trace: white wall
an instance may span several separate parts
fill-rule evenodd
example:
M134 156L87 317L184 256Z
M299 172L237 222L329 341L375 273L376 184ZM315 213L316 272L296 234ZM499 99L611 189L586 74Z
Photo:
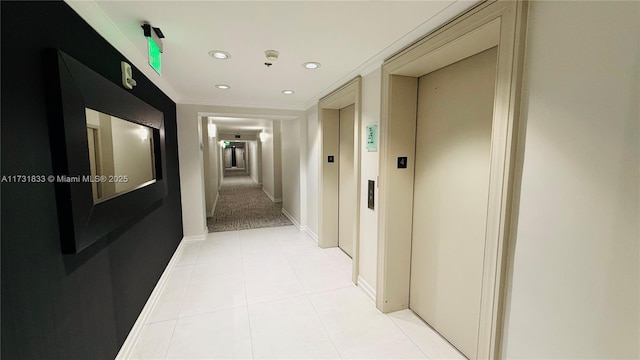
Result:
M512 285L509 290L503 353L504 358L639 358L639 194L639 58L640 2L530 2L525 74L523 118L526 123L526 140L516 241L511 250Z
M111 116L111 127L113 143L113 153L114 175L119 176L127 176L129 181L123 182L115 182L115 189L116 193L124 192L136 188L141 184L153 180L153 164L151 144L151 140L152 136L147 127L140 125ZM148 132L147 138L143 140L140 136L140 130L144 130Z
M204 184L204 174L201 130L201 123L199 119L199 106L177 104L178 151L179 159L180 181L183 228L184 237L206 235L207 231L206 222L206 210Z
M247 155L249 171L249 174L255 183L259 184L261 183L260 174L260 163L261 161L258 150L258 141L247 141Z
M218 161L219 156L218 153L220 147L217 143L217 137L209 137L208 121L208 117L202 117L202 127L203 155L204 173L205 189L206 209L208 217L213 216L218 196L219 181L218 176L218 170L219 166Z
M307 231L308 216L307 209L308 211L307 188L307 184L308 180L307 175L307 165L308 167L307 158L308 145L307 143L308 125L306 116L305 116L298 119L298 134L297 134L299 141L299 175L300 197L300 230Z
M282 177L281 144L281 126L279 120L275 120L263 131L266 135L265 141L262 142L262 178L263 190L272 200L277 202L282 201Z
M374 71L362 77L361 116L361 188L360 223L359 276L370 286L375 290L377 277L377 264L378 208L377 204L378 194L377 186L378 182L379 152L368 152L366 148L366 126L373 124L379 124L381 101L381 69L379 68ZM368 180L376 181L375 200L374 210L368 208Z
M200 119L201 123L202 134L203 152L203 157L205 193L205 206L207 213L207 217L211 217L214 196L212 191L211 193L209 186L211 182L211 168L210 164L211 160L209 145L208 134L209 134L208 127L208 117L203 117Z
M277 202L282 200L282 147L281 124L281 120L273 120L273 168L274 182L273 195Z
M319 169L319 160L320 130L318 124L318 106L316 105L306 111L306 125L307 129L306 154L306 191L303 195L306 201L306 207L307 221L303 224L306 228L308 233L317 240L318 236L318 220L319 212L318 203Z
M219 195L218 189L220 188L220 182L219 169L220 165L218 163L219 156L218 153L220 152L221 148L217 142L217 137L208 137L208 151L209 155L208 164L208 171L211 171L209 176L210 180L206 182L206 189L209 189L213 196L213 204L208 208L208 212L212 215L215 209ZM205 172L207 171L205 168Z
M300 155L299 124L301 120L281 121L281 152L282 174L282 188L283 208L299 225L301 224L300 197L300 170L301 162Z
M271 124L264 129L265 137L264 141L262 141L262 182L263 190L274 200L274 170L273 147L273 124Z
M221 140L234 142L232 141L246 141L255 140L256 138L256 134L254 133L249 134L245 133L230 133L222 132L217 137ZM240 137L238 138L235 136L239 135Z

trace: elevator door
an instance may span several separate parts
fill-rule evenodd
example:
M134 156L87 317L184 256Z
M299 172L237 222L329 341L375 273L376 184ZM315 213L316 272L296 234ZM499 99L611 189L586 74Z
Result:
M231 168L233 164L232 163L232 149L231 147L227 147L225 148L224 149L224 167L227 168Z
M490 162L490 150L496 67L497 48L492 48L419 78L418 88L413 225L410 296L410 307L470 359L476 358L485 239Z
M355 105L349 105L339 111L339 199L338 203L339 207L338 212L338 246L351 257L353 257L354 239L355 235L354 231L356 207L356 186L354 170L354 131Z
M246 155L245 152L245 148L241 147L237 147L235 148L236 154L236 167L239 169L244 169L245 167L245 160Z

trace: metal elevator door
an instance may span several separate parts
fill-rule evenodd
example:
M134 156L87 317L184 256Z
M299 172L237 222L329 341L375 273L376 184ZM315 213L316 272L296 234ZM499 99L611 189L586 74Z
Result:
M354 132L355 106L353 104L339 110L339 189L338 210L339 214L338 219L338 246L351 257L353 257L355 232L354 232L356 208L356 182L354 170Z
M418 106L417 117L410 297L410 308L472 360L476 357L481 294L489 184L491 138L496 72L497 49L495 47L421 77L418 83Z

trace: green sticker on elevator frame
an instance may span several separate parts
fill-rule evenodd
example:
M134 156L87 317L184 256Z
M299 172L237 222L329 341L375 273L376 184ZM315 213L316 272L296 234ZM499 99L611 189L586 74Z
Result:
M372 152L376 152L377 150L377 133L378 125L376 124L366 125L366 143L367 151Z

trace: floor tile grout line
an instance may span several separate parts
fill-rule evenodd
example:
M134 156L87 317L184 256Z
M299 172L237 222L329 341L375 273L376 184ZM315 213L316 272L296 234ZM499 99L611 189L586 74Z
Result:
M251 352L251 358L255 360L254 347L254 343L251 325L251 321L247 291L247 284L245 271L244 264L244 253L242 244L243 244L239 233L238 238L240 249L240 256L242 272L242 276L243 286L245 297L245 306L247 315L247 319L249 331L249 340Z
M191 270L188 277L187 284L184 292L181 297L180 304L176 318L174 319L175 323L170 337L169 339L167 348L165 352L164 358L167 359L168 353L172 342L174 337L178 322L181 319L180 314L182 310L187 292L190 284L194 269L198 262L197 261L200 255L201 250L203 242L206 241L206 237L205 240L199 242L198 250L195 258L193 264L191 264Z
M154 322L153 324L164 322L173 321L174 323L173 328L171 332L166 350L165 349L163 358L166 359L174 336L178 321L179 317L180 309L175 319L166 319L168 320ZM189 274L189 281L193 272L193 267L196 265L192 264L190 265L185 265L181 266L173 265L172 268L172 273L178 267L183 267L190 266L191 270ZM182 295L182 298L180 307L182 307L182 303L186 294L186 288L185 291ZM183 247L180 257L185 252ZM152 314L155 309L155 305L153 310L152 308ZM185 248L188 244L184 244ZM199 254L200 249L199 247L198 252ZM149 323L145 324L146 327ZM196 257L197 259L197 254Z
M310 296L307 293L307 298L313 309L324 330L327 335L340 359L344 359L336 344L333 338L329 332L327 328L325 323L323 321ZM334 292L337 289L333 289Z
M350 265L348 270L344 270L342 264L333 257L335 256L330 255L328 250L330 249L334 249L334 247L332 247L328 248L322 249L325 254L330 260L332 262L344 273L348 273L347 274L350 278L352 270ZM351 259L350 257L350 261L354 261ZM339 248L337 247L335 247L335 248ZM345 256L347 256L346 253Z
M386 313L384 315L391 320L392 323L404 334L406 338L408 338L425 357L426 359L430 359L430 358L422 349L413 339L413 338L406 333L394 320L393 318Z
M340 352L330 334L327 328L314 305L309 295L302 284L302 282L299 277L288 258L285 255L285 259L289 265L304 292L304 296L306 297L312 308L319 322L320 322L327 337L331 342L334 349L338 355L339 359L342 359L342 356Z
M198 258L199 258L203 243L206 241L208 236L205 236L205 240L200 241L198 244L198 250L195 257L194 261L192 265L195 266L198 262Z
M183 316L179 316L176 320L186 319L206 315L222 312L230 311L244 308L247 305L240 305L238 306L226 307L214 310L202 312L200 313L191 314Z
M408 311L414 316L424 325L434 333L441 340L449 346L451 350L458 353L460 359L469 359L465 355L446 338L438 331L434 328L421 317L411 308L407 308ZM426 353L424 354L430 359ZM417 347L421 350L419 346Z
M312 291L304 293L307 295L317 295L333 291L338 290L340 290L353 287L358 287L352 283L348 284L350 285L341 286L333 288L319 290L317 291Z
M195 265L191 265L191 270L188 277L187 284L187 285L184 292L181 297L180 304L176 317L175 321L171 335L169 339L167 348L164 357L166 360L170 349L177 326L178 320L181 317L179 316L183 306L184 301L188 288L193 272ZM175 265L174 268L175 270Z

